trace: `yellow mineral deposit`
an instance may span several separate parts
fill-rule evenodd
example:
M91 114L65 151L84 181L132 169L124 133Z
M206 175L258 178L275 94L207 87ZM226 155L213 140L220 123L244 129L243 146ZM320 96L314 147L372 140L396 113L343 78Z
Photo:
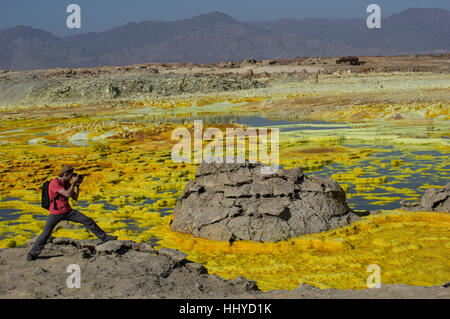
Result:
M450 215L442 213L384 210L382 214L367 216L347 227L275 243L236 242L232 244L203 239L171 231L169 224L174 206L187 181L194 178L197 165L188 163L173 163L170 150L176 141L171 141L171 131L182 124L139 121L141 115L150 116L161 108L165 110L194 108L219 118L221 110L233 108L243 112L267 110L274 116L282 113L300 122L296 111L305 104L325 96L331 105L341 105L342 95L358 85L363 95L374 88L360 84L362 79L371 80L372 75L359 75L357 80L334 75L323 75L320 86L304 83L295 84L281 91L255 90L242 97L235 93L195 96L159 101L136 101L121 109L101 108L86 115L76 115L77 106L70 106L74 116L59 117L43 108L47 115L27 117L19 108L12 120L9 108L2 108L0 123L0 247L9 248L22 245L42 231L48 211L40 207L40 193L43 182L57 175L62 163L72 164L79 173L86 175L78 202L72 200L71 205L94 219L108 233L139 242L158 240L158 247L176 248L188 254L188 259L204 264L209 272L228 278L240 276L255 280L262 290L295 288L303 282L323 288L366 288L367 266L373 263L380 265L382 284L437 285L447 281L450 276ZM350 199L357 198L375 206L395 203L405 196L409 199L419 199L419 194L431 186L441 187L443 179L448 181L450 173L448 154L450 150L448 135L449 101L426 103L351 103L347 106L321 112L321 117L345 124L331 124L325 129L321 129L322 124L297 123L286 125L280 133L280 163L284 168L303 167L306 173L323 172L338 181ZM95 238L83 227L59 228L53 235L82 239ZM392 77L387 74L378 74L385 88L395 88L411 77L407 73ZM437 79L425 74L431 85L437 85L444 75ZM420 184L407 184L427 175L431 177ZM223 129L234 125L227 122L211 126ZM186 119L186 127L192 131L192 123ZM271 107L279 107L276 113Z
M367 268L369 264L378 264L382 270L382 284L437 285L446 281L450 273L450 238L449 234L450 216L445 213L440 213L389 211L379 215L368 216L349 226L319 234L308 235L276 243L259 243L244 241L234 242L231 246L227 243L197 238L190 235L172 232L167 224L155 228L155 235L162 239L160 243L162 247L177 248L188 254L188 259L205 265L209 272L227 278L234 278L240 276L255 280L263 291L274 289L293 289L303 282L323 288L356 289L366 288Z

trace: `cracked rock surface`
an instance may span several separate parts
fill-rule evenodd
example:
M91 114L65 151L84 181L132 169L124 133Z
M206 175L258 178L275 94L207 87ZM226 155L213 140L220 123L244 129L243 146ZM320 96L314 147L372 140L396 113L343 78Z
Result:
M338 183L328 177L305 176L301 167L286 170L282 169L267 174L268 167L263 164L246 162L242 163L200 163L194 181L189 181L174 209L174 218L171 225L173 230L192 234L197 237L226 241L243 240L274 242L306 234L320 232L347 225L360 218L347 206L345 193Z
M126 240L118 240L102 243L98 240L80 240L65 238L55 238L47 244L39 257L33 261L26 261L26 256L31 247L32 241L25 247L9 249L0 249L0 298L214 298L223 298L238 295L244 296L260 292L255 282L241 277L231 280L224 279L207 271L202 265L188 260L183 252L173 249L163 248L156 250L148 243L137 243ZM72 272L67 272L67 267L73 264L80 266L80 288L68 288L67 281Z

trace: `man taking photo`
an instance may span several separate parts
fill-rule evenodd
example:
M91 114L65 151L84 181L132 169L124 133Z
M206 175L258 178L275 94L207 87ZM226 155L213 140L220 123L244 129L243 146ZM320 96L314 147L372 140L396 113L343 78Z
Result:
M49 194L50 202L49 215L43 231L35 242L27 256L27 261L35 260L43 249L56 225L61 221L65 220L83 224L85 226L95 235L104 242L111 240L116 240L118 236L112 236L107 234L90 218L76 210L72 209L69 203L69 198L76 200L78 199L79 191L79 186L83 178L78 175L75 176L73 167L69 165L63 165L62 170L58 177L54 178L49 185Z

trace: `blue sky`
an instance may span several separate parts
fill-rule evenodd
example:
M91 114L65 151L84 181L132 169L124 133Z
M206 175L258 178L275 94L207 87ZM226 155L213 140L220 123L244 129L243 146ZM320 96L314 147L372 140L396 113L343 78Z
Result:
M382 16L388 16L408 8L417 7L450 9L450 0L313 0L180 0L48 0L0 0L0 30L18 25L26 25L52 32L57 35L68 35L83 32L96 32L101 31L130 22L137 22L147 20L173 21L215 11L220 11L240 21L253 20L276 20L286 18L301 19L311 17L346 19L367 17L366 9L369 4L374 3L380 5L382 9ZM65 8L72 3L80 5L82 29L76 30L66 28L66 19L68 15Z

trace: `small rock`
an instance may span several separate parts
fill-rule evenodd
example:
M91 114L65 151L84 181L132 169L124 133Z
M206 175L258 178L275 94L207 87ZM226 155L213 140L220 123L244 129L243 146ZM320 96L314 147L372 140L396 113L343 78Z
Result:
M234 281L234 284L237 285L242 285L246 291L258 291L259 289L257 285L256 281L246 279L246 278L242 276L238 276Z
M58 237L53 240L53 243L59 245L66 245L71 244L73 239L65 237Z
M84 248L83 247L83 240L75 239L71 239L71 242L70 243L74 246L80 249Z
M190 271L201 274L207 273L207 269L202 265L198 263L192 262L187 262L185 265Z
M81 253L82 253L82 258L90 258L92 257L90 253L90 250L88 249L83 249Z
M155 253L156 251L151 244L147 243L138 243L135 250L142 252Z
M442 188L430 188L426 190L423 196L420 201L416 202L408 202L404 200L400 201L403 210L416 211L424 211L445 212L450 213L450 183L448 183Z
M112 240L105 243L95 246L95 251L100 254L105 254L120 253L125 251L131 248L131 241Z
M81 248L85 249L86 248L91 250L95 250L95 247L101 243L101 240L99 239L93 239L89 240L84 240L80 242Z
M435 188L430 188L426 190L421 200L421 206L428 210L440 212L450 212L450 183L447 183L444 187L439 189Z
M173 260L178 263L185 259L187 255L184 253L175 249L162 248L158 250L158 254L167 256Z

